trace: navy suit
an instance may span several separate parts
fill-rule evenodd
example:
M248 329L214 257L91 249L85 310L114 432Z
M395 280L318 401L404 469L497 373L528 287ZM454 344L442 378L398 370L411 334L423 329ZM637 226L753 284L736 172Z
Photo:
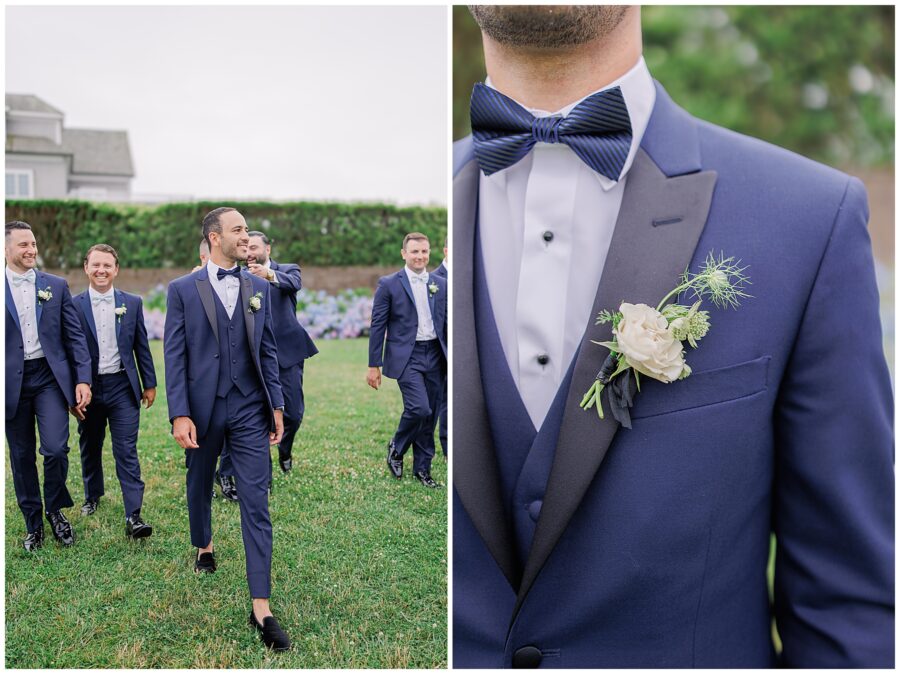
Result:
M532 425L508 369L495 324L477 243L477 205L479 171L469 138L457 144L454 189L454 535L454 666L501 667L541 664L546 667L894 667L894 494L891 384L884 359L864 188L856 179L786 151L694 119L676 106L658 84L656 104L631 170L592 313L580 347L539 432ZM686 356L694 374L668 385L643 377L632 411L633 429L618 429L604 392L605 420L578 406L608 352L591 342L611 339L610 325L593 325L596 314L626 301L657 305L688 265L694 271L711 250L743 259L753 284L739 311L710 308L710 333ZM767 593L766 570L772 532L777 537L774 600ZM773 616L784 647L777 657L771 635Z
M437 416L439 420L439 437L443 453L446 458L448 447L447 424L447 408L448 404L447 385L447 377L444 376L440 400L438 404L438 409ZM447 267L442 263L432 273L447 280L449 284Z
M429 275L427 286L436 285L436 292L428 291L428 301L437 339L417 343L418 317L412 289L405 268L396 273L380 278L374 296L369 343L369 367L382 367L383 375L397 380L403 397L404 410L393 440L395 451L402 457L412 445L414 458L414 474L422 471L429 473L434 452L433 419L439 401L442 378L446 376L446 357L447 351L446 328L447 302L446 281L439 276Z
M102 448L108 422L117 475L121 486L126 517L141 509L144 490L137 449L142 390L157 387L155 370L144 321L141 297L114 289L114 308L125 307L125 313L116 319L116 340L122 368L119 373L98 375L99 351L97 332L89 290L74 297L92 361L92 400L79 427L82 473L86 500L97 500L105 493L102 463Z
M23 340L17 311L8 282L6 286L6 431L10 452L10 460L17 500L30 533L42 525L42 503L36 463L35 419L40 437L40 452L44 459L44 510L52 512L74 505L65 483L68 470L68 407L75 406L75 386L80 383L91 383L91 364L84 336L66 281L62 278L36 270L35 286L37 330L44 358L25 361ZM44 302L37 299L38 290L49 290L52 296Z
M270 284L270 298L272 310L273 328L278 348L279 377L284 397L284 433L279 446L279 455L282 460L290 457L295 436L302 422L305 411L303 391L304 361L319 352L305 329L297 320L296 313L297 295L302 287L300 266L293 264L280 264L271 259L270 266L279 282ZM220 470L222 475L230 476L234 474L232 462L226 448L221 457Z
M166 388L170 421L179 416L189 417L196 426L198 449L185 449L187 496L192 544L201 549L211 541L211 500L216 461L224 443L229 449L237 478L242 532L246 556L248 584L252 598L267 598L270 593L272 530L268 506L268 487L270 467L268 433L274 429L274 409L284 404L278 373L275 337L273 333L269 283L244 272L240 276L240 294L233 315L229 317L208 279L206 267L169 283L164 341ZM251 300L259 292L260 310L252 311Z

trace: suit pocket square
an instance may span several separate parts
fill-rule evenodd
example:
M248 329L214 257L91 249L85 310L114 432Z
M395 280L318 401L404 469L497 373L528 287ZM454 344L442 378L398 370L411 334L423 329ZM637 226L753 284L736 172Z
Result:
M642 385L642 393L637 398L631 415L633 419L650 417L702 407L744 398L766 390L768 385L768 369L771 356L765 356L750 361L711 370L694 372L690 377L680 381L675 385L643 380Z

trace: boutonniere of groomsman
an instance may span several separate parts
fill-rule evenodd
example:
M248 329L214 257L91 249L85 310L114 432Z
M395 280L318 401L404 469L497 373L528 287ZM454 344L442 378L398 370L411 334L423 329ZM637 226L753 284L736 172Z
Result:
M125 532L129 538L144 538L152 535L152 527L143 521L141 514L144 490L137 448L141 403L150 409L156 397L156 376L143 316L142 298L113 287L119 271L118 254L114 248L105 244L96 244L87 251L84 260L84 269L89 281L89 288L74 298L91 357L93 402L79 423L80 447L85 498L81 511L85 517L94 514L105 491L102 463L102 451L107 425L111 436L112 450L122 494L126 519Z
M439 427L439 437L443 455L447 457L448 453L447 416L447 376L445 371L442 387L440 401L438 405L437 416ZM432 273L432 275L444 278L449 287L448 269L449 271L449 262L447 241L445 240L443 251L443 259L441 263Z
M431 477L431 465L434 454L434 415L438 407L447 361L446 319L447 315L447 285L444 279L426 271L430 250L428 238L423 234L415 232L405 235L400 253L406 264L403 269L380 279L374 297L370 332L367 383L376 390L380 388L382 375L396 379L402 395L404 408L396 431L387 448L387 463L390 473L397 479L402 478L404 454L412 447L414 476L425 486L431 488L440 487Z
M42 546L44 538L42 511L46 513L54 537L64 546L74 545L75 533L61 509L74 505L67 488L69 427L67 409L82 419L91 398L91 362L81 325L65 279L36 270L38 247L30 225L20 220L5 225L6 285L6 373L5 395L6 435L10 453L10 464L17 501L26 524L25 550L34 551ZM36 465L36 423L44 465L43 502Z

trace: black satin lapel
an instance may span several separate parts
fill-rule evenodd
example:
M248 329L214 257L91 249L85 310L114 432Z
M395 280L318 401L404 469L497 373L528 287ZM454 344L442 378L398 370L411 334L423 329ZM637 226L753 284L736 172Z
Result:
M199 296L209 322L217 342L219 342L218 327L213 296L212 295L213 291L210 283L207 278L199 277L194 280Z
M606 454L619 426L612 416L604 393L605 420L600 420L594 410L581 410L580 403L609 351L589 341L607 341L612 338L610 325L593 325L598 312L604 309L615 310L624 301L655 306L675 287L681 274L690 263L706 221L717 174L711 171L667 178L643 150L639 150L628 174L623 200L588 326L582 339L566 404L559 438L538 523L518 594L516 612L576 510Z
M250 309L250 300L252 296L252 285L250 279L241 274L240 279L240 283L241 305L239 309L246 312L244 321L249 345L252 353L256 352L255 327L255 312ZM262 304L260 304L261 310L263 310Z
M451 420L455 448L453 476L453 483L461 501L487 548L514 589L518 588L521 572L506 511L501 498L499 471L487 416L478 355L474 309L474 244L479 170L476 162L472 161L462 169L454 180L453 191L454 202L452 244L455 266L452 297L453 371L453 413Z

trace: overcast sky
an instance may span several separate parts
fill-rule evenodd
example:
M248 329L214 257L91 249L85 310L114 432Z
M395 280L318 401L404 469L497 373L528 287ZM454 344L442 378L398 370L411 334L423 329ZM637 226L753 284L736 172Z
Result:
M405 204L447 203L448 114L447 79L447 10L442 7L68 7L6 7L6 92L34 94L65 113L65 126L128 130L136 173L132 193L200 197L383 201Z

